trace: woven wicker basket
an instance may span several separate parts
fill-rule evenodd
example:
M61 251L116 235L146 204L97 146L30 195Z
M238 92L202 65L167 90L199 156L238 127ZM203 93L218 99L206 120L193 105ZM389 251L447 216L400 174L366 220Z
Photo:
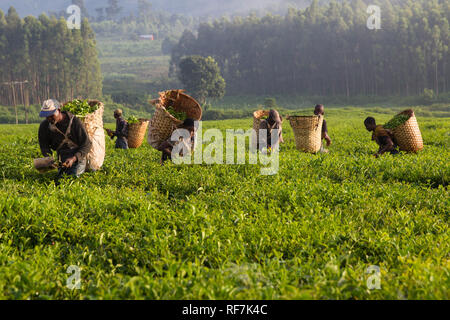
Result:
M258 148L259 132L261 121L265 118L269 116L269 111L267 110L258 110L253 113L253 129L251 145L254 151Z
M296 148L301 151L311 153L316 153L320 150L322 141L322 132L323 116L289 116L288 119L292 128L293 128L295 139L296 144Z
M411 117L405 123L392 130L397 143L401 151L412 152L417 152L423 149L424 146L422 137L417 120L413 111L414 110L405 110L399 114L409 115Z
M259 129L261 121L265 118L269 116L269 111L267 110L258 110L253 113L253 128L257 133Z
M81 121L84 125L90 139L92 143L92 147L86 158L87 158L87 162L86 171L94 171L99 170L102 166L104 161L106 150L105 135L103 127L103 122L104 104L97 100L87 100L90 106L98 105L98 109L94 112L85 116L77 116ZM64 107L67 103L63 104Z
M149 122L149 120L145 119L139 119L139 123L133 123L128 125L128 147L131 148L138 148L142 145L147 129Z
M149 124L148 143L157 150L162 142L168 139L175 129L184 122L177 119L167 112L166 108L170 106L177 112L185 112L188 118L199 121L202 116L202 110L198 102L191 97L183 93L183 90L167 90L169 91L160 92L159 104L156 105L156 110Z

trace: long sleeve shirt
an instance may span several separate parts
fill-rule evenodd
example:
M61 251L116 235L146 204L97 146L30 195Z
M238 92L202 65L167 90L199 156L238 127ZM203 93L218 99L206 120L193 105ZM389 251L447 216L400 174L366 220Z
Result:
M123 138L128 138L128 122L121 117L117 119L116 120L116 131L114 132L112 137Z
M60 161L64 162L68 159L75 156L79 161L85 158L90 151L92 146L92 143L81 120L74 116L68 137L71 141L77 145L77 147L71 147L66 143L58 150L57 149L65 138L64 135L59 132L50 130L50 123L45 119L40 125L38 135L40 147L42 153L44 157L51 156L52 150L58 151L58 155ZM66 133L70 120L71 114L67 112L62 112L65 116L63 120L57 123L56 126L62 133Z

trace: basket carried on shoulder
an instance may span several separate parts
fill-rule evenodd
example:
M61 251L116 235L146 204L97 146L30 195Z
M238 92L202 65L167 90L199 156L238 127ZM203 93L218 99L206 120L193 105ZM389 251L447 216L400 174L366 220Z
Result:
M195 99L184 93L184 90L170 90L159 93L160 97L159 102L156 106L156 110L149 124L148 143L157 150L163 141L168 139L176 128L184 122L178 119L177 119L167 112L166 108L171 107L177 112L184 112L188 118L195 120L200 121L202 116L202 110L199 103Z
M295 139L296 144L296 148L301 151L309 153L316 153L320 150L322 142L322 132L323 116L289 116L288 119L292 128L293 128Z
M400 150L408 152L417 152L423 149L424 146L422 137L417 120L415 116L414 111L409 109L398 114L401 115L407 115L411 117L403 124L397 127L392 130L393 133Z
M139 122L130 124L128 124L128 147L131 148L138 148L142 145L147 129L149 122L149 120L145 119L139 119Z

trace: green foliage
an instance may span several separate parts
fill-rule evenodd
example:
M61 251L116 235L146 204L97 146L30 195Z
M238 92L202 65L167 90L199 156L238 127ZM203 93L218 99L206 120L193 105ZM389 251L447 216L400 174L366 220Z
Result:
M389 129L394 129L402 125L407 121L409 120L410 116L403 114L399 114L394 117L382 127Z
M266 98L264 102L264 107L268 109L273 109L277 108L277 103L275 98Z
M212 57L205 58L200 56L190 56L181 60L179 67L179 78L186 89L190 93L203 104L207 97L215 98L218 99L224 96L226 84L220 73L220 69L218 65Z
M163 54L168 55L170 55L173 47L179 42L175 39L166 37L163 41L161 46L161 50Z
M431 104L435 99L435 95L433 90L431 89L425 88L422 95L423 101L423 103L427 104Z
M101 72L96 49L95 37L87 19L82 20L81 29L68 30L66 19L49 18L45 15L41 15L38 19L31 16L21 19L12 7L4 20L0 14L0 104L4 105L25 104L27 99L30 104L37 104L49 98L54 98L60 101L67 101L79 96L93 99L98 98L102 95L102 85ZM29 81L22 86L18 84L7 86L3 84L16 81Z
M421 95L425 88L432 88L437 96L449 90L450 76L450 66L447 62L450 50L449 24L450 8L445 1L429 0L403 1L381 0L376 3L383 9L381 30L368 30L367 25L367 1L349 1L315 1L303 9L291 9L283 16L270 14L260 17L253 15L230 20L226 18L200 24L197 35L186 32L172 51L172 64L175 69L184 56L194 55L211 56L218 62L226 81L228 94L235 95L297 94L304 95L344 96L348 98L353 96L402 95Z
M292 130L288 124L283 125L285 143L281 146L279 174L272 176L260 176L260 165L159 165L160 153L145 143L139 150L116 150L112 141L107 139L107 155L102 171L84 174L79 180L66 179L58 188L52 183L56 173L41 175L32 167L32 159L40 157L36 126L0 126L0 276L0 298L5 299L326 299L334 300L365 299L450 299L448 288L450 239L448 209L450 170L449 159L449 119L418 118L425 144L424 150L417 154L386 155L376 160L372 155L377 147L363 125L363 119L373 111L348 107L344 109L327 108L327 122L333 143L328 154L310 155L297 152ZM225 129L251 129L252 118L203 123L204 129L218 128L225 134ZM67 289L67 269L71 264L81 267L81 290ZM366 271L371 264L381 268L381 290L369 290L366 283L369 276ZM390 114L377 114L377 121L389 121Z
M119 103L132 108L138 108L142 111L150 112L152 108L148 102L151 96L157 96L158 92L172 88L182 87L177 78L168 78L169 68L169 56L164 56L161 50L161 41L142 41L120 40L116 38L100 38L98 42L101 66L104 79L103 82L103 93L111 96L114 102Z
M138 118L135 116L130 116L127 120L128 124L135 124L140 122Z
M170 106L166 108L167 112L177 119L183 121L187 119L187 117L186 113L181 111L181 112L176 111L172 106Z
M76 99L70 102L69 102L64 106L62 108L63 111L67 111L77 116L83 117L94 112L99 108L98 104L97 104L90 106L87 99L85 100Z

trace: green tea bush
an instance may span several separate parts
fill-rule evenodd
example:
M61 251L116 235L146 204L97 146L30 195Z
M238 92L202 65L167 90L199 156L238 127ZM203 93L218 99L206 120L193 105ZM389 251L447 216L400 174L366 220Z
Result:
M363 109L327 109L326 119L333 143L328 154L310 155L296 151L293 131L287 123L283 126L285 143L281 146L279 173L272 176L260 176L260 165L159 165L160 153L145 144L140 149L116 150L112 141L107 139L107 154L102 170L85 174L77 180L64 179L59 187L54 184L55 172L41 175L33 169L32 159L41 156L37 138L38 125L0 126L0 277L0 299L11 299L449 299L448 283L450 266L449 197L448 185L450 178L449 119L418 117L425 145L424 150L416 154L385 155L376 160L372 155L378 148L362 124L368 112ZM251 129L253 120L247 119L203 122L203 129ZM381 290L368 290L366 269L372 265L380 266L381 273ZM81 267L81 290L67 289L67 268L72 265ZM379 114L376 121L386 122L392 116Z

